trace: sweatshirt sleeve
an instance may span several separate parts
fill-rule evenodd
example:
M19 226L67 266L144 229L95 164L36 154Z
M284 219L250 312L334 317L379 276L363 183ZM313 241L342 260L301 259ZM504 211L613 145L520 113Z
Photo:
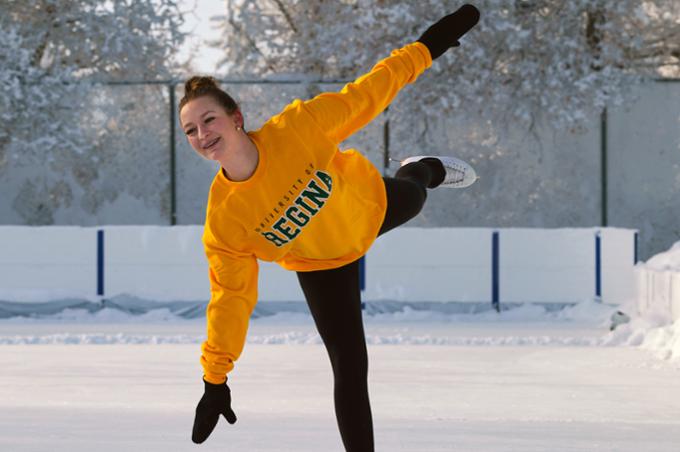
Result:
M416 42L394 51L386 58L377 63L370 72L347 84L340 92L330 93L323 93L304 103L304 107L332 142L339 143L363 127L383 111L405 85L414 81L426 69L431 66L432 62L429 51L422 43Z
M204 378L207 382L218 384L225 381L227 373L232 370L244 347L250 317L257 300L258 263L254 255L242 255L228 251L206 243L205 247L208 260L211 297L207 309L207 340L203 343L201 361L204 371Z

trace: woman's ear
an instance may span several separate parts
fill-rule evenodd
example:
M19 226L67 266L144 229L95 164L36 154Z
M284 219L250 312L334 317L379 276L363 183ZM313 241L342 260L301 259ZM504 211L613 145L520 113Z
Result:
M238 109L232 113L232 117L237 128L243 129L244 125L244 119L242 114L240 110Z

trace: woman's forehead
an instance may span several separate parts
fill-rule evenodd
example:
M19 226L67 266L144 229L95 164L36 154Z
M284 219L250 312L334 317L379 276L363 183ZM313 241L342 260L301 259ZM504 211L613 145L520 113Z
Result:
M187 102L183 107L180 113L181 122L188 122L198 118L208 111L214 111L216 112L221 111L219 104L209 96L202 96Z
M208 96L202 96L191 100L185 104L182 109L182 113L186 112L191 113L200 113L205 110L213 110L220 105L212 97Z

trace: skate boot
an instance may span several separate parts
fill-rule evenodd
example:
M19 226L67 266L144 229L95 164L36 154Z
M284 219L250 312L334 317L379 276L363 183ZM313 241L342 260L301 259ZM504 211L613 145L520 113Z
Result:
M474 169L466 162L454 157L440 156L412 156L400 162L401 166L427 158L439 160L442 164L446 172L444 180L438 187L455 188L465 188L473 184L478 178Z

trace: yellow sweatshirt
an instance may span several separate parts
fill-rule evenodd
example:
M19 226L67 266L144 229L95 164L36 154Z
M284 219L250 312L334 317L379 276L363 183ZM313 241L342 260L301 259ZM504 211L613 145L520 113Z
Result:
M287 270L308 271L336 268L356 260L365 254L377 236L386 212L386 194L380 172L357 150L339 151L338 144L368 123L386 108L401 88L415 80L432 62L429 52L422 43L414 43L392 52L391 56L381 61L367 74L348 84L339 93L323 93L308 101L295 100L280 113L269 119L259 130L248 133L258 150L260 162L251 178L242 182L229 181L219 170L210 189L203 240L209 265L211 297L207 310L207 340L203 343L201 360L206 381L221 384L243 350L250 315L257 301L258 259L276 262Z

